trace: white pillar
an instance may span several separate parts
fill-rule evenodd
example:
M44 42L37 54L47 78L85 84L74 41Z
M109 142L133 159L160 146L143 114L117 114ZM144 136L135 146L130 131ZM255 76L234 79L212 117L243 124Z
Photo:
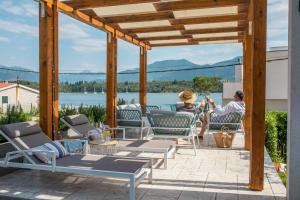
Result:
M288 80L289 80L288 98L289 96L288 121L288 173L287 192L287 196L288 200L299 200L300 196L300 131L300 70L300 9L299 0L289 0L289 76Z

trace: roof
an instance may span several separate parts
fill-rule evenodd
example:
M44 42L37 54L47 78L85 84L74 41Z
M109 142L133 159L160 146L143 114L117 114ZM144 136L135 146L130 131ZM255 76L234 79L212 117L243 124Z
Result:
M14 84L14 83L0 82L0 89L5 88Z
M199 44L218 43L241 42L248 23L248 14L249 0L153 0L130 0L132 1L116 0L111 1L103 0L66 0L58 3L59 10L62 12L91 25L101 28L107 31L108 27L114 31L117 31L117 36L127 40L137 40L136 45L145 44L150 47L163 46L192 45Z
M0 91L2 91L16 87L18 85L15 83L10 83L4 82L0 82ZM38 94L39 94L39 90L34 89L23 85L19 84L19 88L21 88L28 91Z

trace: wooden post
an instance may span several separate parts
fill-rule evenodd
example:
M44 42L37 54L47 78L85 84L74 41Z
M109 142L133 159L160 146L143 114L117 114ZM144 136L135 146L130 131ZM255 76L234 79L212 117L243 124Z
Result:
M139 99L141 106L143 110L144 111L145 111L147 103L147 51L145 48L141 47L140 48L140 88Z
M265 133L265 97L266 75L266 26L267 4L267 0L254 0L252 1L253 11L253 41L252 72L252 86L252 105L251 122L252 126L251 143L250 170L250 189L255 190L263 190L264 184L264 155Z
M55 139L55 135L58 129L58 15L57 8L51 4L40 2L39 7L39 28L40 62L40 124L42 129L51 139Z
M244 128L245 134L244 138L245 148L246 150L250 150L251 144L251 123L252 103L252 54L253 48L252 37L249 33L249 31L247 28L247 35L246 33L243 45L244 43L244 58L243 85L243 89L245 96L245 100L244 98L245 104L245 111L246 109L244 120Z
M116 35L111 33L107 33L107 73L106 82L107 80L106 104L107 124L112 127L116 127L116 103L117 73L117 40Z

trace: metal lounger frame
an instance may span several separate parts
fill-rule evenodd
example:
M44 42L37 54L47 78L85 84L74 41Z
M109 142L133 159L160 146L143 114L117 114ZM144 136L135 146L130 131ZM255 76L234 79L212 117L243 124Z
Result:
M197 136L197 134L195 134L196 130L196 126L194 125L189 128L185 128L163 127L148 127L153 130L154 129L160 129L171 130L169 129L176 130L189 130L190 132L190 134L186 135L171 135L173 134L167 135L163 135L155 134L151 135L154 138L179 138L188 139L189 143L191 138L192 139L192 143L194 151L194 155L196 156L197 155L196 148L195 140L195 136ZM198 145L200 145L200 142L198 136L197 139ZM147 136L148 138L149 136L149 135ZM149 131L148 132L149 134Z
M37 152L41 152L43 151L23 150L20 148L8 137L0 129L0 135L4 137L7 141L17 149L17 151L7 153L4 161L0 161L0 167L9 167L27 169L43 170L45 171L60 172L77 174L88 175L93 175L101 177L106 177L124 179L128 179L130 188L129 195L129 200L135 200L135 189L142 180L148 175L148 182L152 184L152 167L153 163L152 159L146 158L138 158L139 160L149 160L149 170L141 170L138 174L132 173L120 172L116 172L104 170L93 170L81 169L74 167L64 167L56 165L56 160L55 153L51 151L48 152L51 154L52 165L43 164L39 164L33 161L30 157L28 153ZM31 163L22 163L12 162L10 161L16 158L20 158L21 157L25 158ZM136 160L137 158L127 157L121 157L123 158L134 159Z
M171 148L165 149L154 148L146 147L117 147L118 149L128 151L137 151L144 152L159 153L163 153L164 155L164 169L167 169L168 158L175 158L176 148L176 144L175 146L171 146Z

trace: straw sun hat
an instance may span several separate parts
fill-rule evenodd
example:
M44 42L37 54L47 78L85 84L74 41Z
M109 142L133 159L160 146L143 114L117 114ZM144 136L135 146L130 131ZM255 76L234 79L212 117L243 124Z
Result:
M178 96L180 100L184 102L185 103L194 103L196 101L197 97L195 93L193 91L189 90L185 90L181 92L180 92Z

